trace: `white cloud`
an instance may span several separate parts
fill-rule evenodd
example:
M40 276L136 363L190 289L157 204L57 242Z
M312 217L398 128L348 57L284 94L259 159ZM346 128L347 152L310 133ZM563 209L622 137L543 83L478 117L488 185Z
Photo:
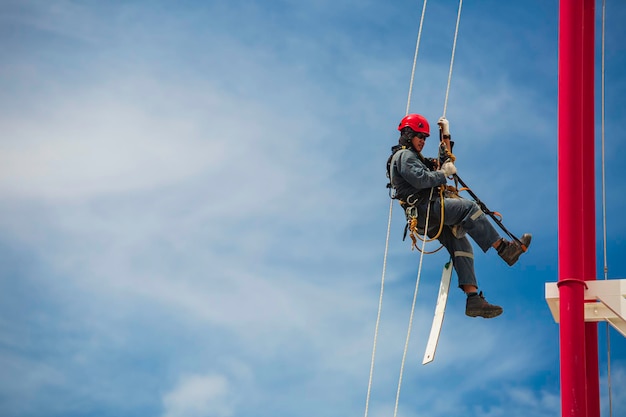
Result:
M87 75L76 81L43 78L51 68L39 68L32 78L43 91L29 91L0 115L0 223L4 236L40 261L46 274L25 278L40 289L42 282L63 296L64 307L78 313L72 325L103 340L91 349L98 352L118 337L124 341L101 356L128 358L134 336L140 344L147 326L167 342L169 349L146 345L141 357L183 377L160 398L164 417L227 417L246 407L273 406L277 416L318 412L300 404L313 399L338 405L328 415L351 415L364 399L374 323L387 204L384 188L374 190L370 178L384 175L382 168L388 147L383 137L394 137L393 122L386 127L390 104L409 70L400 68L397 57L385 60L358 45L342 26L311 37L301 27L288 33L272 32L281 16L244 26L241 34L206 32L206 21L198 32L170 33L173 27L190 29L204 15L158 19L166 28L153 29L150 22L160 13L151 8L141 23L121 32L90 25L97 14L87 13L87 22L64 26L37 15L35 27L100 46L92 64L80 69ZM554 393L520 386L553 365L533 355L546 349L537 325L523 320L469 321L463 316L461 294L452 295L436 362L427 368L419 365L434 305L434 296L420 297L401 401L403 416L419 415L425 408L442 417L462 410L466 415L513 416L511 409L554 412ZM550 135L550 119L533 107L537 97L504 77L488 84L456 71L449 117L462 142L497 141L510 131L523 131L529 122L539 131L524 144ZM372 416L382 415L394 397L412 290L405 270L416 259L399 239L401 219L393 231L394 251L404 270L390 270L375 370ZM448 68L420 57L420 96L414 105L436 118ZM198 362L214 370L214 359L228 353L263 381L261 394L229 373L183 373ZM498 398L512 407L467 404L467 398L480 397L482 387L504 387ZM84 369L99 369L98 355L85 354L84 340L78 339L70 354L84 359ZM476 366L482 386L463 385L467 367ZM143 406L165 391L137 386ZM125 28L141 9L130 4L117 23ZM512 175L504 174L487 179L493 189L505 189ZM474 158L468 145L460 163L485 168L483 159ZM60 8L55 15L64 23L86 11ZM536 223L536 211L527 205L545 203L540 197L522 205ZM163 369L149 369L145 380L162 380ZM265 19L264 10L249 9L244 16ZM108 402L88 391L83 397L99 405ZM521 157L498 161L508 166L527 163ZM76 376L68 372L62 384L77 386ZM128 393L112 385L120 405ZM203 354L182 359L180 353L196 349ZM248 31L261 33L251 46ZM244 390L250 405L237 401ZM403 112L404 89L396 108ZM157 32L160 43L145 41ZM377 45L391 55L381 37ZM272 38L269 48L258 46L266 39ZM284 401L274 404L274 395L282 395ZM292 48L285 54L275 44ZM309 15L298 9L300 19Z
M173 184L212 168L223 158L224 148L222 144L195 131L197 127L177 114L161 117L148 115L146 109L142 109L137 102L131 103L116 99L105 93L103 98L97 91L92 97L72 97L70 101L60 100L49 104L54 109L44 118L34 121L3 121L5 136L0 148L2 175L0 182L0 192L20 198L39 199L73 199L156 187Z
M228 379L222 375L216 374L207 374L205 375L193 375L182 377L177 385L169 392L163 396L163 403L164 411L162 417L228 417L234 414L235 409L235 405L233 401L232 388Z

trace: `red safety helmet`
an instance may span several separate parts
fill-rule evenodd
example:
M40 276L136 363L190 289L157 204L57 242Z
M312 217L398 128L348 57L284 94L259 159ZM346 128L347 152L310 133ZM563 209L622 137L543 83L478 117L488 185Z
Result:
M413 131L417 132L422 133L429 136L430 132L429 124L425 117L418 114L409 114L401 120L398 126L399 131L406 127L410 127Z

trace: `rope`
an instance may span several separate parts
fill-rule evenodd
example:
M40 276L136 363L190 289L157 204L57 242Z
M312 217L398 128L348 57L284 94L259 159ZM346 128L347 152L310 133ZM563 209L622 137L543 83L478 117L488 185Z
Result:
M368 417L369 406L373 376L379 326L382 309L382 303L384 291L384 285L386 270L389 245L389 241L393 208L393 200L391 198L388 219L388 223L386 240L384 252L383 265L381 281L379 301L375 331L373 344L371 361L364 417ZM411 75L406 110L407 116L409 111L414 80L415 69L419 47L421 40L421 36L427 1L428 0L424 0L420 21ZM420 262L420 270L421 268L421 260Z
M608 280L607 240L606 211L606 192L605 169L605 29L606 7L606 1L602 0L602 29L601 52L601 161L602 167L601 172L602 180L602 213L603 235L603 245L604 279ZM612 396L611 369L611 355L610 332L610 327L607 321L606 326L607 354L607 370L608 390L609 412L609 417L613 417Z
M397 416L398 407L405 362L409 343L413 320L416 301L421 274L423 261L424 251L427 239L427 232L429 227L430 205L428 203L427 211L422 248L420 251L420 258L415 289L412 304L409 322L401 366L394 410L394 417ZM455 53L462 6L462 0L460 0L459 5L455 32L452 53L445 99L444 104L444 110L443 115L445 117L451 81L452 71ZM418 39L418 44L420 37L422 24L420 23ZM443 199L441 203L442 209L441 217L443 222ZM431 188L431 193L429 197L430 202L434 188ZM425 11L426 0L423 7ZM412 74L411 86L413 82L413 76ZM409 106L407 103L407 115ZM417 56L417 47L416 52L415 59Z
M440 186L439 190L440 202L440 221L439 228L436 234L433 238L425 239L421 237L417 234L418 239L422 240L424 242L430 242L436 240L440 235L443 230L444 224L444 212L445 214L444 205L444 186ZM433 254L437 252L444 247L443 243L436 249L432 251L425 252L417 246L412 233L411 237L413 240L413 247L418 249L419 252L426 254ZM427 232L425 232L423 237L427 237ZM431 189L431 194L432 196L433 189ZM430 209L430 201L429 205L428 209Z
M450 66L446 91L443 112L443 117L447 116L446 115L448 99L451 82L452 72L455 54L457 40L460 22L461 13L462 5L463 0L459 0L459 4L455 32L452 51Z
M392 213L393 203L393 199L390 199L390 203L385 247L383 261L383 266L381 283L377 317L376 321L373 346L372 352L370 369L367 393L365 411L365 417L368 417L369 403L370 399L373 375L377 342L380 321L382 308L382 303L384 291L384 284L388 253L390 232L391 228Z
M420 259L414 293L410 315L409 321L401 365L394 410L393 417L397 416L402 381L405 364L413 321L416 302L421 275L425 245L426 245L427 232L429 224L430 204L428 204L423 242L421 251L420 252ZM434 188L431 188L431 192L429 197L429 201L431 200Z
M418 34L414 56L412 70L410 80L408 96L405 115L408 115L410 107L412 93L413 87L414 79L416 64L421 38L423 23L425 15L427 0L424 0L420 22L418 30Z
M382 303L384 291L384 284L386 271L393 206L393 200L391 198L388 219L388 223L384 253L382 273L378 308L372 352L364 417L368 417L369 406L373 376L378 334L382 309ZM394 417L398 416L397 415L402 380L414 314L416 301L421 275L424 251L429 223L430 208L430 204L428 205L424 235L424 239L420 253L420 259L417 276L409 323L401 367L394 410ZM421 41L421 37L427 2L427 0L424 1L419 26L411 74L405 115L409 115L417 58ZM446 92L443 116L445 116L450 86L451 77L459 26L461 10L462 0L460 0L451 61ZM434 189L431 189L430 201Z

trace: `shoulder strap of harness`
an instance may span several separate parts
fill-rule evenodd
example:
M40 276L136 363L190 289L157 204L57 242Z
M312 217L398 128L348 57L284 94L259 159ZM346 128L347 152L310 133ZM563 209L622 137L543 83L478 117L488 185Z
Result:
M394 168L400 156L408 150L406 147L402 147L402 148L395 152L392 156L390 161L389 170L389 175L391 187L393 190L393 176Z

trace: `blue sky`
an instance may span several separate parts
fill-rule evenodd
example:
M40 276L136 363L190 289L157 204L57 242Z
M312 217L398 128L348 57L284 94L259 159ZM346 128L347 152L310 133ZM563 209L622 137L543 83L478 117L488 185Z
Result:
M63 416L245 417L360 416L364 411L385 244L389 204L384 167L405 107L422 3L342 0L284 1L116 1L0 0L0 370L0 415L16 417ZM533 232L532 247L513 268L508 267L493 252L476 254L476 272L487 299L504 307L504 315L491 321L464 317L464 295L452 289L436 360L421 366L445 256L442 252L425 257L399 406L399 416L553 416L559 413L558 329L544 300L544 283L557 280L557 75L558 1L521 2L482 1L464 3L447 113L455 140L458 172L490 208L504 214L505 223L515 233ZM626 251L623 184L626 69L626 5L608 0L606 51L606 156L609 277L626 277L621 257ZM404 220L395 204L369 416L392 416L419 256L401 239ZM428 5L410 109L434 121L442 114L458 2L433 0ZM626 414L626 342L611 329L611 368L615 416ZM606 329L601 323L599 340L603 415L608 415ZM601 205L598 197L598 276L602 277ZM435 154L436 140L430 140L424 153ZM596 160L600 158L598 109Z

